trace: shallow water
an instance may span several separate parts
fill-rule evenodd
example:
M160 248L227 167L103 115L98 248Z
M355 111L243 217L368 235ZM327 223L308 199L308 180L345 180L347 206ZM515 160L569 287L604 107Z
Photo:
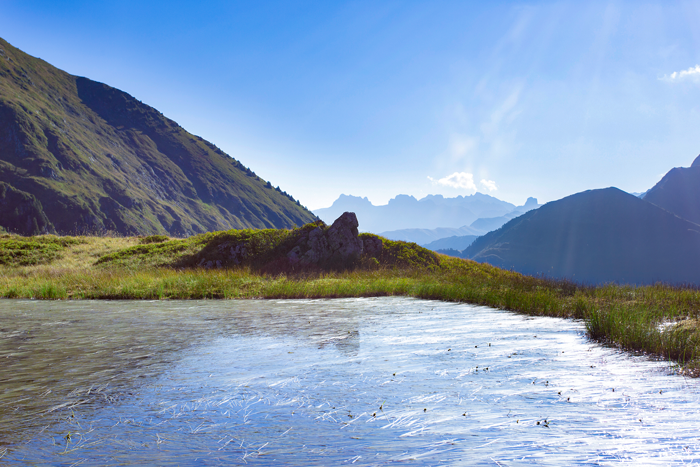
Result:
M573 465L685 465L700 462L700 382L672 374L669 364L637 357L587 341L582 323L552 318L531 318L483 307L403 298L261 301L71 302L0 301L0 464L102 465L133 464L182 465L258 464L263 465Z

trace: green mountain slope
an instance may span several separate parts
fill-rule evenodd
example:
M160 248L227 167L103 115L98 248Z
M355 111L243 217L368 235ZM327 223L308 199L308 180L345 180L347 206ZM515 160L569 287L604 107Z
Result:
M175 122L129 95L112 87L66 73L39 59L30 56L0 39L0 227L23 234L115 231L126 235L157 234L185 236L208 231L236 228L284 228L312 222L317 218L286 193L276 189L212 144L187 132Z

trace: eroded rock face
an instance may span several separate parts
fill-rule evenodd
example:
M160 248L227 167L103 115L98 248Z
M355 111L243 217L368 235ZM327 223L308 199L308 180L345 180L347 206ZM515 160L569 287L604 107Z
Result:
M332 252L332 257L342 258L341 259L360 256L363 252L363 243L358 237L359 234L358 229L359 224L355 213L349 212L344 212L332 225L325 234Z
M376 258L380 256L382 251L383 246L382 239L375 237L368 237L362 239L364 252L368 257L372 257Z
M351 212L344 212L327 230L320 226L309 232L308 236L303 236L298 240L296 246L286 255L290 260L304 264L342 263L357 259L363 254L364 248L363 242L359 237L357 216ZM378 244L381 251L381 239ZM373 249L377 247L372 245Z
M381 258L383 245L381 239L370 235L359 237L358 222L355 213L347 212L342 215L329 227L321 222L308 225L280 237L279 243L266 245L254 245L250 240L232 239L222 239L220 243L208 246L198 254L195 264L206 269L236 266L246 264L254 265L264 271L290 271L320 268L343 269L355 267L365 257Z

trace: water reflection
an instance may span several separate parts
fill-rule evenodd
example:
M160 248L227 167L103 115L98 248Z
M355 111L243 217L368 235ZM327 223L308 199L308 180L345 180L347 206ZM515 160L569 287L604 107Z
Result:
M315 310L309 320L291 311L303 305L297 303L290 305L290 313L280 313L285 308L268 302L241 301L220 303L210 302L65 302L2 301L0 305L0 412L0 446L17 443L33 431L64 416L77 406L100 407L129 397L133 391L161 373L189 348L203 345L223 336L260 334L274 336L290 336L320 346L332 345L347 355L356 355L359 349L356 310L344 316L342 329L336 327L323 310Z
M547 318L528 318L487 308L399 298L298 301L74 302L0 301L0 462L100 465L123 464L220 464L241 463L311 465L354 463L358 465L411 464L523 465L606 464L622 461L660 465L698 460L698 417L700 410L697 382L672 375L666 364L633 357L587 342L578 323Z

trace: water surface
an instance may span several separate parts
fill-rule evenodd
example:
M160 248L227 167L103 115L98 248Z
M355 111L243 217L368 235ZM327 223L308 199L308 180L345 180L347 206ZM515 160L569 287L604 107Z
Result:
M483 307L394 297L365 299L256 301L70 302L0 301L0 464L96 465L153 464L364 465L684 465L700 462L700 394L698 382L672 374L669 364L631 355L587 341L581 323L553 318L532 318Z

